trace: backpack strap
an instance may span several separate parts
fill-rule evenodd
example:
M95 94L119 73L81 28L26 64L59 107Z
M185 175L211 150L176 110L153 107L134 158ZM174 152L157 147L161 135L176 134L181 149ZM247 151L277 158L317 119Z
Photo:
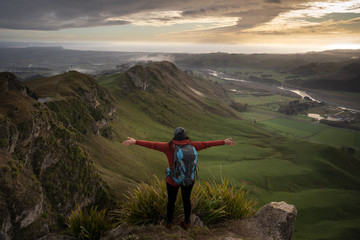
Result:
M173 158L173 165L171 169L169 166L166 170L166 174L165 181L167 178L172 176L172 172L174 171L175 163L175 157L176 147L179 145L176 145L176 144L172 142L170 149L174 157Z

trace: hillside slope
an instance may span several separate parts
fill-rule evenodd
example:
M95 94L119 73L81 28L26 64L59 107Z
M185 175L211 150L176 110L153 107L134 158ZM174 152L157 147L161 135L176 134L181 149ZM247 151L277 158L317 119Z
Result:
M101 94L90 95L95 92L99 93L102 88L93 80L84 81L85 76L78 78L78 82L88 87L80 90L83 96L71 94L67 96L63 95L62 100L54 101L49 101L43 104L28 95L35 96L30 90L17 80L16 76L10 73L0 73L0 80L0 187L0 239L35 239L50 232L58 231L65 227L66 215L78 205L96 204L105 207L113 207L114 198L108 185L102 180L94 166L90 156L78 143L84 137L83 130L97 132L109 112L108 106L99 100L96 110L90 101L100 98ZM72 72L57 78L73 78ZM80 87L70 84L74 91L78 91ZM93 112L96 117L102 116L98 122L92 116ZM46 84L50 83L51 79L47 79ZM79 109L83 112L75 112ZM78 116L84 120L78 120ZM76 108L77 105L82 107Z
M115 100L118 118L111 122L115 138L111 141L99 142L99 136L93 136L87 139L91 154L97 161L96 165L100 170L102 175L117 192L121 193L129 187L155 174L162 178L167 165L166 157L159 152L135 146L127 148L121 145L121 141L130 136L138 139L167 142L172 136L174 127L185 126L192 140L212 140L233 137L238 144L233 148L222 147L210 148L199 153L200 168L199 179L215 179L220 182L221 177L229 177L236 186L245 181L263 204L272 201L286 201L295 205L300 212L295 225L295 234L293 239L301 239L305 238L316 239L326 236L333 239L340 239L346 232L353 236L360 219L357 215L360 209L356 202L360 200L359 177L360 163L357 159L335 148L279 135L247 120L243 120L241 114L230 108L222 87L208 80L191 78L167 61L143 66L136 66L121 74L99 77L100 84L110 89Z
M291 72L300 76L308 78L306 80L298 81L287 81L290 83L299 85L307 88L324 89L340 91L344 91L359 92L360 90L360 61L349 61L338 63L331 62L319 63L314 63L303 65L291 70Z
M200 171L199 182L203 179L220 181L222 177L228 177L236 187L245 181L249 189L259 198L261 205L273 201L285 201L295 205L299 212L295 227L294 239L317 239L321 238L344 239L356 236L359 222L360 181L359 177L360 165L359 160L336 148L283 136L265 129L253 122L243 119L241 114L230 107L231 102L226 94L226 90L220 85L205 79L191 77L170 62L162 62L141 66L136 66L120 74L104 76L98 79L100 86L90 76L74 72L70 72L49 78L38 79L25 84L46 103L40 103L26 95L10 95L14 91L7 91L8 100L1 102L2 126L14 126L18 129L25 124L16 121L23 119L43 125L37 127L30 131L35 133L32 144L22 146L11 152L11 138L1 139L3 154L6 160L2 164L9 179L11 175L17 176L17 169L28 169L31 176L33 163L37 166L47 159L58 159L51 156L59 156L63 163L54 166L63 166L71 176L58 177L62 169L53 167L50 176L60 179L61 184L54 180L56 190L69 191L63 196L78 196L72 191L89 192L88 177L85 183L74 176L85 176L72 169L83 169L91 159L95 162L88 174L96 170L118 195L118 199L131 187L155 174L160 178L164 178L167 165L166 157L162 153L137 146L125 147L120 143L129 136L139 139L166 142L172 138L174 127L181 126L186 128L191 139L196 141L221 139L232 137L237 143L237 147L219 146L199 152ZM96 199L88 197L93 203L111 198L106 185L97 177L104 191L90 189L91 193L101 194ZM25 157L24 153L37 148L45 149L40 158L40 162ZM55 124L49 126L38 120L37 114L46 114ZM64 205L55 204L44 195L52 207L49 215L57 214ZM19 228L22 235L31 231L19 227L10 213L11 230ZM41 176L47 176L45 169L39 178L35 170L33 180L38 182L38 189L44 188ZM11 136L12 127L2 128L6 136ZM28 225L40 229L41 223ZM62 201L72 204L73 200L68 198ZM19 150L24 158L17 158ZM0 206L8 206L10 199ZM42 139L37 136L40 127ZM4 220L8 216L4 209ZM2 226L6 227L8 222L4 222ZM24 94L24 87L19 87ZM82 202L83 198L76 200Z
M161 153L145 149L126 149L120 143L129 136L141 139L167 142L172 138L174 127L182 126L188 129L197 129L196 134L202 134L212 122L217 122L219 117L223 117L236 120L241 118L237 112L229 106L230 101L221 86L210 81L192 78L173 64L169 62L161 62L143 66L136 66L123 73L100 78L99 83L110 90L115 100L118 118L111 122L111 126L114 132L114 141L107 140L104 144L99 142L96 136L87 139L87 143L92 146L89 151L99 160L97 165L107 181L119 192L123 192L128 186L132 186L137 182L144 180L155 173L162 177L167 165L163 158ZM190 136L194 136L190 130Z

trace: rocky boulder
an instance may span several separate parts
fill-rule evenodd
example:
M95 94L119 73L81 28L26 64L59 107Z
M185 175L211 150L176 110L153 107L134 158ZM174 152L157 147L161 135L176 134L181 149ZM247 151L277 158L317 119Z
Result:
M272 202L262 207L254 216L240 220L237 225L233 225L233 230L237 235L242 236L248 239L257 240L290 240L292 236L293 230L293 225L295 221L297 215L297 211L294 205L287 204L286 202Z

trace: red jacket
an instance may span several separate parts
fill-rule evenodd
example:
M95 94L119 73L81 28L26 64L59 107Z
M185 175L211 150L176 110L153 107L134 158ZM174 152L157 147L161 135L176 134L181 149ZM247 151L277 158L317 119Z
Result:
M167 157L170 168L170 170L173 166L174 162L174 144L179 145L184 145L188 143L189 143L194 146L197 151L198 151L214 146L224 145L226 141L222 140L210 141L192 141L188 139L180 141L174 140L173 139L173 143L170 149L168 142L150 142L148 141L136 140L136 145L137 145L145 147L163 152ZM173 179L168 177L167 180L168 183L174 186L179 186L179 185L175 183Z

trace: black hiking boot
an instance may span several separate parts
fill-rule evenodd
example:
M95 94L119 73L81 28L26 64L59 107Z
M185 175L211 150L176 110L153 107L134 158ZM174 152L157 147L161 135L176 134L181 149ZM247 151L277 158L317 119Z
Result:
M187 230L191 228L191 225L190 221L188 222L184 220L184 221L181 222L181 227L185 230Z

